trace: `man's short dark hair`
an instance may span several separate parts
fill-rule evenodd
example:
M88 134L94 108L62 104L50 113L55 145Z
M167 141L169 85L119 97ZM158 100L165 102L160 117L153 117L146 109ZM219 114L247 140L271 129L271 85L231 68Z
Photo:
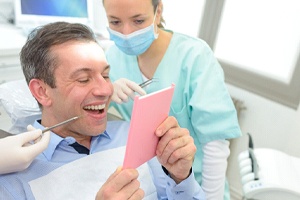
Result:
M65 43L70 41L97 42L96 38L93 32L89 27L82 24L76 23L59 22L56 22L35 28L28 36L27 40L20 53L20 60L24 75L28 84L29 84L30 80L34 78L41 79L52 88L56 87L55 81L54 72L58 64L58 59L56 55L51 52L51 47Z

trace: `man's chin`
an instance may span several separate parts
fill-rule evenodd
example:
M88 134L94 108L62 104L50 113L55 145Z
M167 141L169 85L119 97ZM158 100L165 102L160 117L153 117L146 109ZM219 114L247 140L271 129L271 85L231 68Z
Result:
M95 126L91 129L90 129L88 134L91 136L97 136L103 134L106 129L106 124L104 125L98 126L100 125L96 126Z

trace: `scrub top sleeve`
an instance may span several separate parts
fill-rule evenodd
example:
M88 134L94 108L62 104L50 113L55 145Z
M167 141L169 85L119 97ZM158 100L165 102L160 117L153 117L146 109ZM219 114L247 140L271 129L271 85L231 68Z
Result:
M196 56L193 67L192 67L190 83L191 96L189 104L191 119L191 123L194 128L195 132L199 134L199 138L201 138L201 143L207 143L214 140L217 140L233 138L240 136L241 134L237 118L237 113L224 81L224 74L222 68L213 54L212 50L208 47L202 49L200 56Z

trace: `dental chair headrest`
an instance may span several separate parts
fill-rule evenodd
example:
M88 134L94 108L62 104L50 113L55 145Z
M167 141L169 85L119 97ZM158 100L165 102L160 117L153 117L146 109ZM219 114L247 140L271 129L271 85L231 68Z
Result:
M15 134L27 131L27 125L32 124L36 119L41 118L41 111L37 103L37 102L31 94L26 82L25 79L0 84L0 102L11 119L12 125L10 132Z

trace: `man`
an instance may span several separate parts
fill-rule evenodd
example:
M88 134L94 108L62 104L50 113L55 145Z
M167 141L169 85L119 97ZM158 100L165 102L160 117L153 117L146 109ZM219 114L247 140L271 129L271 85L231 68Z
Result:
M57 171L70 163L74 163L97 153L113 150L126 144L128 125L124 122L119 122L107 125L107 111L113 91L113 87L109 77L110 67L107 62L103 50L98 44L91 30L83 25L58 22L43 26L33 31L30 35L20 54L23 71L30 90L42 109L42 118L33 125L37 128L42 129L53 125L75 116L81 116L77 120L56 128L52 130L50 143L47 149L37 157L29 168L22 172L0 176L0 194L2 199L34 199L35 196L31 182ZM169 117L158 127L155 133L160 139L156 152L158 162L153 162L150 167L158 198L163 199L204 199L203 191L197 183L192 172L192 165L196 149L193 140L186 129L180 128L175 118ZM139 174L136 169L124 169L118 168L114 173L110 175L93 195L98 199L142 199L148 187L140 188ZM56 192L68 191L73 187L71 181L64 185ZM99 176L107 175L103 173L94 175L95 179ZM86 182L82 182L82 189L86 187ZM102 165L107 164L105 159Z

